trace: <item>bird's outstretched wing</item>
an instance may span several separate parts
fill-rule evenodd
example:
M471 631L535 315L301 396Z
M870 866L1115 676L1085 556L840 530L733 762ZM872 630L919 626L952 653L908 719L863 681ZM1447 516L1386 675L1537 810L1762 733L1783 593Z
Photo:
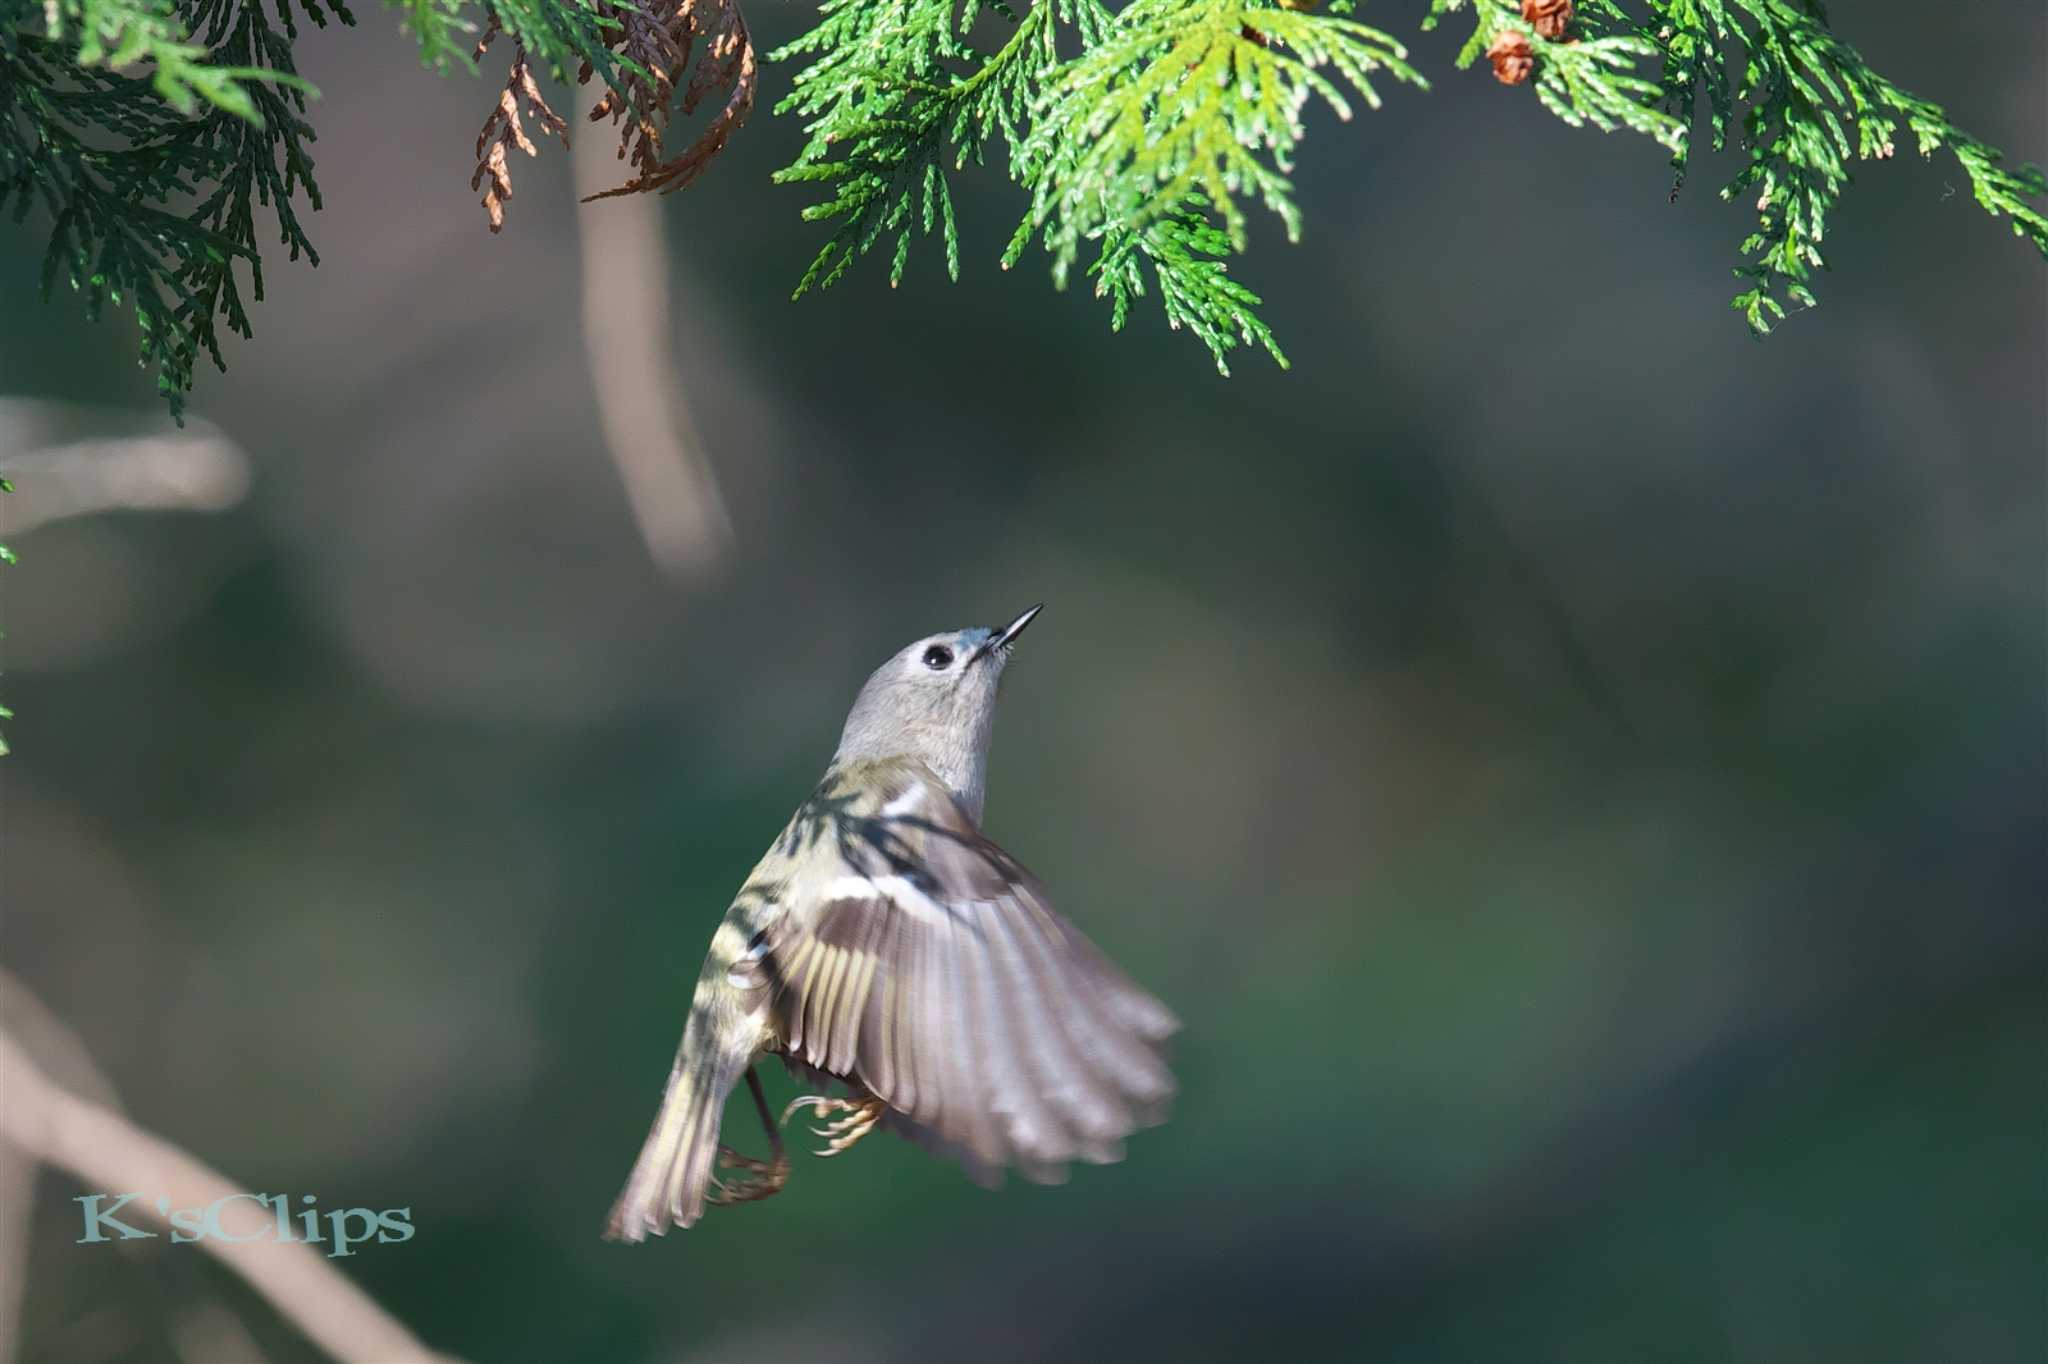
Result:
M804 888L813 913L779 915L764 927L729 976L767 1016L785 1054L806 1067L862 1085L893 1109L890 1125L955 1156L985 1180L1009 1164L1040 1183L1063 1179L1066 1161L1117 1161L1125 1135L1162 1120L1176 1086L1159 1049L1179 1021L1049 906L1037 879L982 833L939 781L923 768L907 765L845 783L857 798L835 802L830 779L784 837L835 839L838 857L805 862L836 867L828 884Z

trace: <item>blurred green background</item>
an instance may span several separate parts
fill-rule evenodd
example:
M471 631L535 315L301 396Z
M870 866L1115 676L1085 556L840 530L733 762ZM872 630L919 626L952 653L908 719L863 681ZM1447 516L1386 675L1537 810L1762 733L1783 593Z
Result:
M994 173L968 183L965 279L948 287L930 250L892 292L878 260L798 306L785 295L821 238L769 177L801 132L763 107L700 186L659 205L674 294L660 320L688 443L714 472L732 532L709 573L664 574L649 556L606 441L579 323L585 285L570 159L555 144L519 167L508 229L492 239L466 182L490 84L424 73L387 12L301 40L319 134L318 270L270 259L256 337L200 380L191 431L228 453L220 509L71 515L19 530L5 589L4 962L83 1038L137 1119L253 1187L412 1212L418 1236L338 1263L434 1346L478 1361L1477 1360L2021 1361L2048 1358L2047 734L2044 730L2048 275L1935 161L1870 166L1833 225L1820 305L1759 346L1725 306L1746 212L1714 197L1734 160L1704 158L1676 204L1654 146L1560 127L1526 93L1448 70L1452 34L1415 42L1439 87L1347 125L1319 118L1299 169L1308 229L1298 248L1267 229L1237 271L1264 293L1294 371L1245 355L1227 383L1148 307L1116 338L1096 300L993 262L1020 206ZM633 1249L597 1236L652 1113L711 926L824 761L865 672L920 633L996 620L1042 598L998 721L987 822L1090 934L1184 1016L1177 1114L1116 1165L991 1195L900 1142L799 1165L786 1195ZM30 1246L24 1359L164 1359L182 1295L219 1295L275 1360L316 1355L191 1246L120 1256L77 1244L75 1185L44 1176ZM0 229L0 395L13 405L12 454L171 429L129 359L132 329L35 296L43 219ZM1876 66L2020 157L2048 157L2040 4L1840 6L1836 22ZM764 48L799 31L801 6L750 10ZM1405 33L1423 7L1375 4L1369 19Z

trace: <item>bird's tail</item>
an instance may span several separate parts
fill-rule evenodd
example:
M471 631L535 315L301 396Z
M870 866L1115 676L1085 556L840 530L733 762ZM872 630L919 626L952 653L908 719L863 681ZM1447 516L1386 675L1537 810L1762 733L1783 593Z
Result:
M701 1010L693 1010L657 1116L628 1179L611 1211L605 1238L633 1242L664 1233L670 1224L686 1228L701 1218L718 1144L724 1101L745 1071L748 1057L731 1055L714 1043Z

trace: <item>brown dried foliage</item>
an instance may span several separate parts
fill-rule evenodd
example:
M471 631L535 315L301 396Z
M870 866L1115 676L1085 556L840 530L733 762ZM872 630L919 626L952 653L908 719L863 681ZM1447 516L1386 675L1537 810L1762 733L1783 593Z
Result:
M522 95L527 101L527 117L538 119L543 135L557 135L568 148L567 124L547 105L531 73L524 45L515 49L508 79L493 110L482 126L475 150L479 162L470 182L473 191L489 180L482 202L489 216L491 232L500 232L504 221L504 203L513 195L507 150L515 146L532 157L538 150L524 130L518 104ZM501 30L494 15L475 49L479 59Z
M1520 8L1523 17L1537 33L1546 39L1555 41L1563 38L1574 16L1575 8L1573 0L1522 0Z
M608 118L620 128L619 158L629 160L637 173L627 183L589 198L652 192L672 192L693 183L750 115L758 85L758 61L745 20L735 0L664 0L651 15L624 8L617 13L625 23L621 51L654 73L651 82L629 72L625 84L630 100L611 89L590 112L592 122ZM690 73L680 92L680 113L691 115L707 95L722 91L727 99L717 115L679 155L666 159L662 139L678 101L677 81L687 66Z
M649 0L646 9L630 3L606 6L600 11L617 24L611 48L646 71L622 70L621 89L608 87L588 115L593 122L609 119L619 130L619 158L630 162L634 173L626 183L588 198L680 190L692 182L708 167L751 113L758 86L758 59L737 0ZM480 139L474 188L488 176L493 184L484 201L494 233L503 225L503 202L511 193L505 148L512 145L534 152L520 127L515 95L524 94L546 130L568 140L563 124L538 96L521 50L515 56L511 78ZM667 157L664 144L673 117L693 114L706 96L723 93L721 110L678 156ZM500 27L494 16L477 50L480 56ZM587 62L577 76L586 84L595 73Z

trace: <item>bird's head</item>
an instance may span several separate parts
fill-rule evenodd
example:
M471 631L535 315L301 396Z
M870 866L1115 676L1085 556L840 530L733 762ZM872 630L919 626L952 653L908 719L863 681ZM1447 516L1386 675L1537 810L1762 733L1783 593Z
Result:
M928 636L903 648L868 677L849 715L835 761L909 757L928 764L978 816L982 780L999 683L1018 638L1043 607L1036 604L1002 628L972 627Z

